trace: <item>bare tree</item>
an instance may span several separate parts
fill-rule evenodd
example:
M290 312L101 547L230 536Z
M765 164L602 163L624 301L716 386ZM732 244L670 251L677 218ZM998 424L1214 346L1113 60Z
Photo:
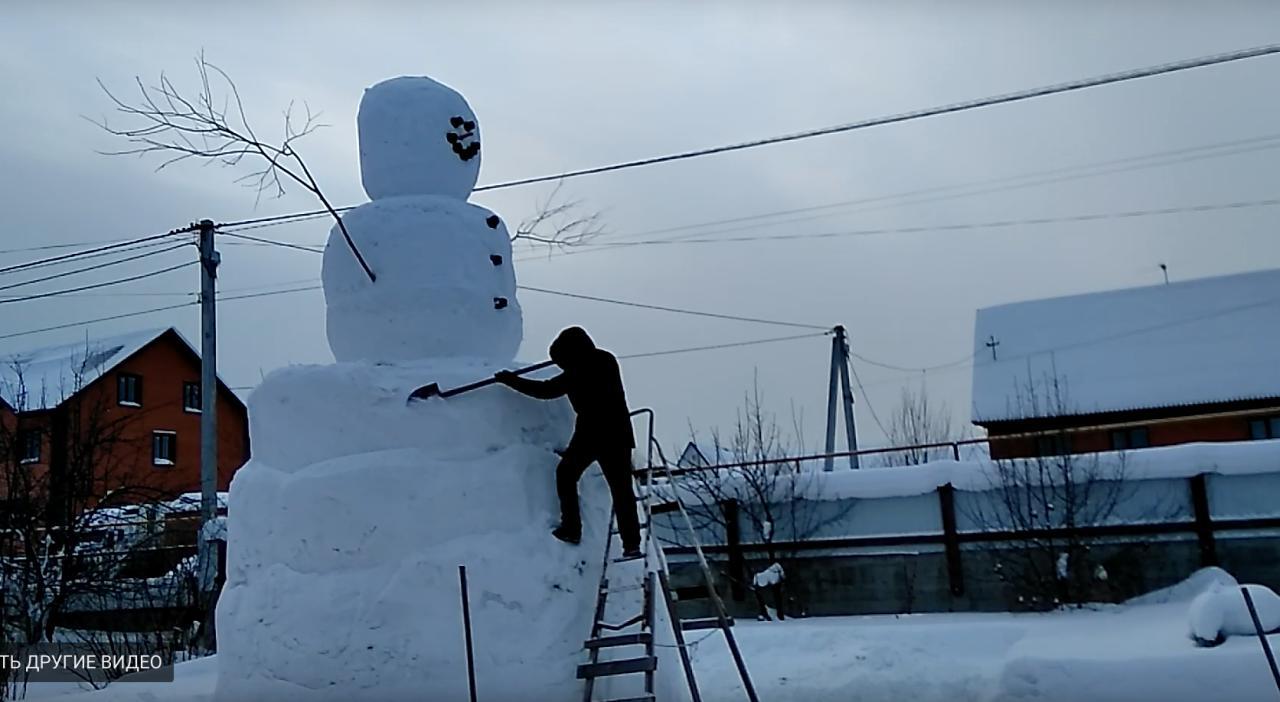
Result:
M136 549L143 547L155 536L142 528L120 529L113 523L121 506L157 501L164 493L138 476L147 474L134 468L138 456L149 455L149 446L137 445L149 439L129 431L139 414L117 412L106 392L82 392L102 354L87 347L84 356L69 368L70 377L59 381L57 391L41 386L40 395L54 397L58 402L32 403L23 361L15 360L0 395L10 399L5 421L0 421L0 519L0 562L4 568L5 630L11 640L26 644L52 640L57 616L80 599L98 596L114 596L119 593L121 569Z
M686 505L698 538L725 545L737 540L764 557L755 564L763 570L780 565L778 576L764 579L774 596L776 610L780 618L805 610L803 579L799 561L800 544L819 535L824 528L844 518L852 508L851 503L823 500L823 473L815 466L805 466L795 459L803 442L797 423L792 436L783 431L774 415L767 411L757 383L746 396L730 436L724 441L717 430L710 433L709 453L704 464L677 477L673 490ZM672 521L666 540L677 545L688 545L691 538L680 522ZM758 580L743 572L729 572L739 587L755 588Z
M1107 570L1096 540L1088 534L1090 528L1108 524L1117 516L1117 509L1134 491L1126 479L1126 456L1122 451L1107 455L1073 453L1072 432L1058 427L1028 437L1035 447L1032 457L996 460L988 468L989 489L972 502L967 514L983 531L1006 532L1013 538L991 552L995 560L993 576L1007 586L1014 607L1042 610L1097 601L1099 590L1108 587ZM1038 383L1029 378L1019 389L1016 401L1023 416L1055 418L1073 414L1064 384L1057 376L1048 376Z
M943 458L949 458L951 454L946 448L924 448L928 445L953 442L956 438L949 409L945 403L933 404L925 387L921 386L918 391L904 386L899 403L889 420L887 435L892 447L902 447L901 451L889 452L884 458L891 466L916 465Z
M118 127L105 117L91 121L111 135L124 139L130 146L106 154L145 156L158 153L163 159L156 170L190 159L232 167L240 166L247 156L258 163L257 168L235 180L253 189L258 199L265 193L283 196L287 181L299 185L314 196L337 224L347 245L372 282L377 278L357 248L338 212L326 196L296 145L299 140L325 126L304 101L304 116L296 116L294 102L284 110L282 134L274 141L262 138L251 125L238 88L228 74L201 55L195 59L200 85L194 92L180 90L163 71L155 85L148 85L140 78L134 78L138 92L133 102L120 97L99 80L99 85L126 124Z
M546 246L550 249L567 248L581 245L605 233L600 211L586 211L581 200L565 200L561 194L563 181L559 181L544 200L536 203L534 214L522 221L511 236L512 243L523 241L533 244Z

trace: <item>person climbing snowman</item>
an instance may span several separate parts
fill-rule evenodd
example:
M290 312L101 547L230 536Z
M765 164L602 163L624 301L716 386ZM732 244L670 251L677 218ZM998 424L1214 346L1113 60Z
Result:
M567 396L576 414L575 428L567 447L563 450L556 471L556 482L561 511L560 525L551 533L558 539L574 545L580 543L582 530L577 484L592 462L598 462L609 487L623 547L623 558L640 558L640 532L633 486L631 454L635 441L619 365L614 355L597 347L584 329L575 326L562 330L550 346L550 358L563 372L545 382L523 378L509 370L494 374L497 381L526 396L546 400Z

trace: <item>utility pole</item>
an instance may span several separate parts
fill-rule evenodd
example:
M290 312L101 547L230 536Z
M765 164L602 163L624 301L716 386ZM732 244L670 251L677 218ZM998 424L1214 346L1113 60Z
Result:
M830 454L835 453L837 401L838 390L842 401L845 423L847 449L850 453L849 464L851 469L859 469L859 459L855 452L858 450L854 409L854 397L851 389L849 375L849 349L845 327L838 325L834 328L828 394L827 425L824 470L832 471L834 467L834 458Z
M208 595L213 587L216 565L216 555L207 537L211 532L210 527L217 515L217 400L218 394L216 368L216 278L220 257L214 246L215 226L211 220L201 220L199 224L199 244L201 268L201 386L201 462L200 466L201 492L200 532L198 542L199 582L202 595Z

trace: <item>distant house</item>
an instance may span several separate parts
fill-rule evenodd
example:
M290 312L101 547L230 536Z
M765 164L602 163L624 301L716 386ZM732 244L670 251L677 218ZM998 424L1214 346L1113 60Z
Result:
M1280 438L1280 270L1267 270L1169 284L1015 303L978 310L975 326L972 421L987 430L994 458L1133 449L1200 441L1233 441Z
M689 441L676 462L676 467L681 469L692 468L704 468L716 465L733 464L742 460L734 456L733 452L726 448L702 447L691 441ZM714 462L709 457L714 457Z
M110 455L100 461L113 465L109 476L95 467L91 502L126 488L145 486L148 501L168 500L200 489L200 419L201 415L200 358L195 348L174 328L166 328L25 351L0 350L0 418L16 446L7 447L24 469L56 476L77 450L77 438L89 435L85 425L110 423L113 433ZM249 457L249 438L246 406L221 380L218 384L218 490L227 490L233 474ZM0 485L5 500L10 498L8 486Z

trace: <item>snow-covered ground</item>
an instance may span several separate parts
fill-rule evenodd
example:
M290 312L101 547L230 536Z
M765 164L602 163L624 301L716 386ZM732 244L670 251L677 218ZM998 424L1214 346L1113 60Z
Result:
M773 702L886 702L895 700L932 701L1035 702L1201 702L1205 700L1273 701L1278 695L1257 638L1233 638L1217 648L1197 648L1187 636L1186 602L1040 614L947 614L826 618L767 623L742 623L734 630L760 696ZM697 645L695 660L705 700L712 702L745 700L732 659L719 634ZM1273 646L1280 646L1280 636L1271 636Z
M769 623L741 622L734 630L761 698L770 702L886 702L905 699L917 702L1110 702L1231 700L1235 702L1272 701L1278 696L1256 637L1233 638L1215 648L1197 648L1187 636L1187 602L1179 602L1040 614L947 614L822 618ZM174 685L119 685L90 697L95 702L204 702L211 700L215 675L213 658L180 665ZM732 660L720 633L695 632L695 663L704 699L711 702L745 701ZM67 688L34 687L32 698L46 698ZM1271 637L1273 646L1280 646L1280 635Z

